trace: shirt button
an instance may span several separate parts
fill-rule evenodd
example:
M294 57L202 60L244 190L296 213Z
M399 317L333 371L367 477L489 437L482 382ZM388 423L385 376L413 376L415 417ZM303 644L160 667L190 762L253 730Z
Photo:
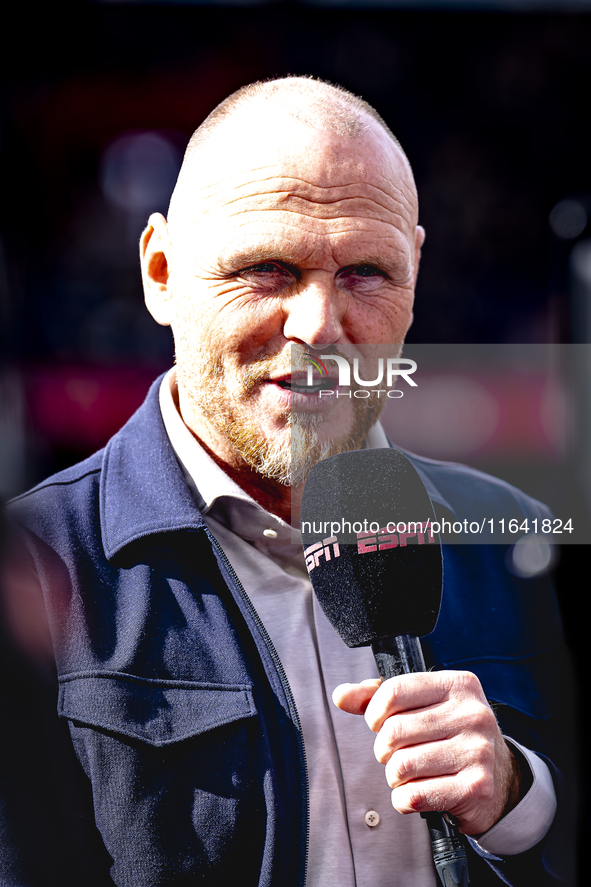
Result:
M271 528L266 528L268 529L263 530L263 534L265 537L272 538L277 538L278 534L277 531Z
M366 812L364 818L365 822L370 828L374 828L379 824L380 818L379 814L375 810L371 810Z

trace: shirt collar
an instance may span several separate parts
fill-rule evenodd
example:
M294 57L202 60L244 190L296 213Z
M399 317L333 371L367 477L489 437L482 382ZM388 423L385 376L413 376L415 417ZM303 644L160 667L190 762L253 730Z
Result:
M234 481L230 478L199 443L182 419L177 406L176 381L176 371L174 366L164 377L160 386L159 396L160 408L166 431L197 505L204 515L211 516L243 538L258 545L262 537L276 544L289 542L292 537L292 529L285 521L265 510ZM370 431L367 437L366 445L371 448L391 446L381 425L377 424Z
M181 417L177 405L176 382L176 370L174 366L163 378L159 390L159 400L162 417L167 434L198 506L204 515L210 512L216 500L221 497L226 496L256 504L248 494L220 468L216 462L198 442Z

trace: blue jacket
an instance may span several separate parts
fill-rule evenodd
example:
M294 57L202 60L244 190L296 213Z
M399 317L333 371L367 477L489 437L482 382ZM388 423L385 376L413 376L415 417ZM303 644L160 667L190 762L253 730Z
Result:
M305 876L307 832L307 777L298 714L277 653L231 566L195 506L165 432L158 405L158 379L141 408L100 453L46 481L11 504L10 511L22 529L52 638L56 665L31 664L18 649L4 648L19 676L3 705L13 712L1 786L8 800L0 809L0 828L5 836L0 853L0 884L21 887L87 885L129 887L233 883L238 869L242 887L302 887ZM565 677L559 614L548 577L525 580L513 577L505 568L506 545L444 545L444 593L438 627L422 642L427 663L437 668L465 668L477 673L506 733L556 764L569 746L563 710ZM462 519L548 517L545 508L506 484L468 468L412 457L428 488L439 516ZM560 856L550 838L528 853L502 861L470 852L473 884L554 884Z

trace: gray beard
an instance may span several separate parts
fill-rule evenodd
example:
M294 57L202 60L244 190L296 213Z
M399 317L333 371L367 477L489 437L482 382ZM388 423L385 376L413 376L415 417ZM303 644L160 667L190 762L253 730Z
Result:
M325 435L325 440L320 441L319 429L326 418L321 414L286 411L284 417L285 425L290 428L290 443L262 436L260 428L240 417L226 384L224 369L221 362L214 360L203 364L208 369L196 371L184 368L182 360L177 363L177 379L194 406L226 440L245 463L262 477L288 487L297 487L305 481L310 471L318 462L338 453L362 448L368 432L378 419L386 403L377 396L366 399L351 399L354 410L353 427L345 437L335 438ZM269 370L276 368L276 357L263 359L248 368L238 396L245 402L259 380L268 376Z
M246 435L241 435L238 450L247 463L262 476L288 487L296 487L305 482L309 473L318 462L342 452L358 449L362 447L368 432L379 416L382 410L381 402L376 413L364 403L357 405L354 428L350 434L343 438L319 440L318 426L323 417L304 415L291 415L287 421L291 428L290 445L274 440L249 438L245 440Z

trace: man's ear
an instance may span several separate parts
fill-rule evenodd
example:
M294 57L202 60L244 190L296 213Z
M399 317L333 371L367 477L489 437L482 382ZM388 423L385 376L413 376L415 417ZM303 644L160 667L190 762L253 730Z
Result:
M414 285L416 286L421 254L421 249L425 239L426 233L423 227L417 224L415 239L415 256L414 279Z
M148 223L140 238L140 259L145 302L148 309L154 319L161 325L170 325L172 318L172 300L169 285L169 271L167 255L171 252L166 219L159 212L150 216Z

